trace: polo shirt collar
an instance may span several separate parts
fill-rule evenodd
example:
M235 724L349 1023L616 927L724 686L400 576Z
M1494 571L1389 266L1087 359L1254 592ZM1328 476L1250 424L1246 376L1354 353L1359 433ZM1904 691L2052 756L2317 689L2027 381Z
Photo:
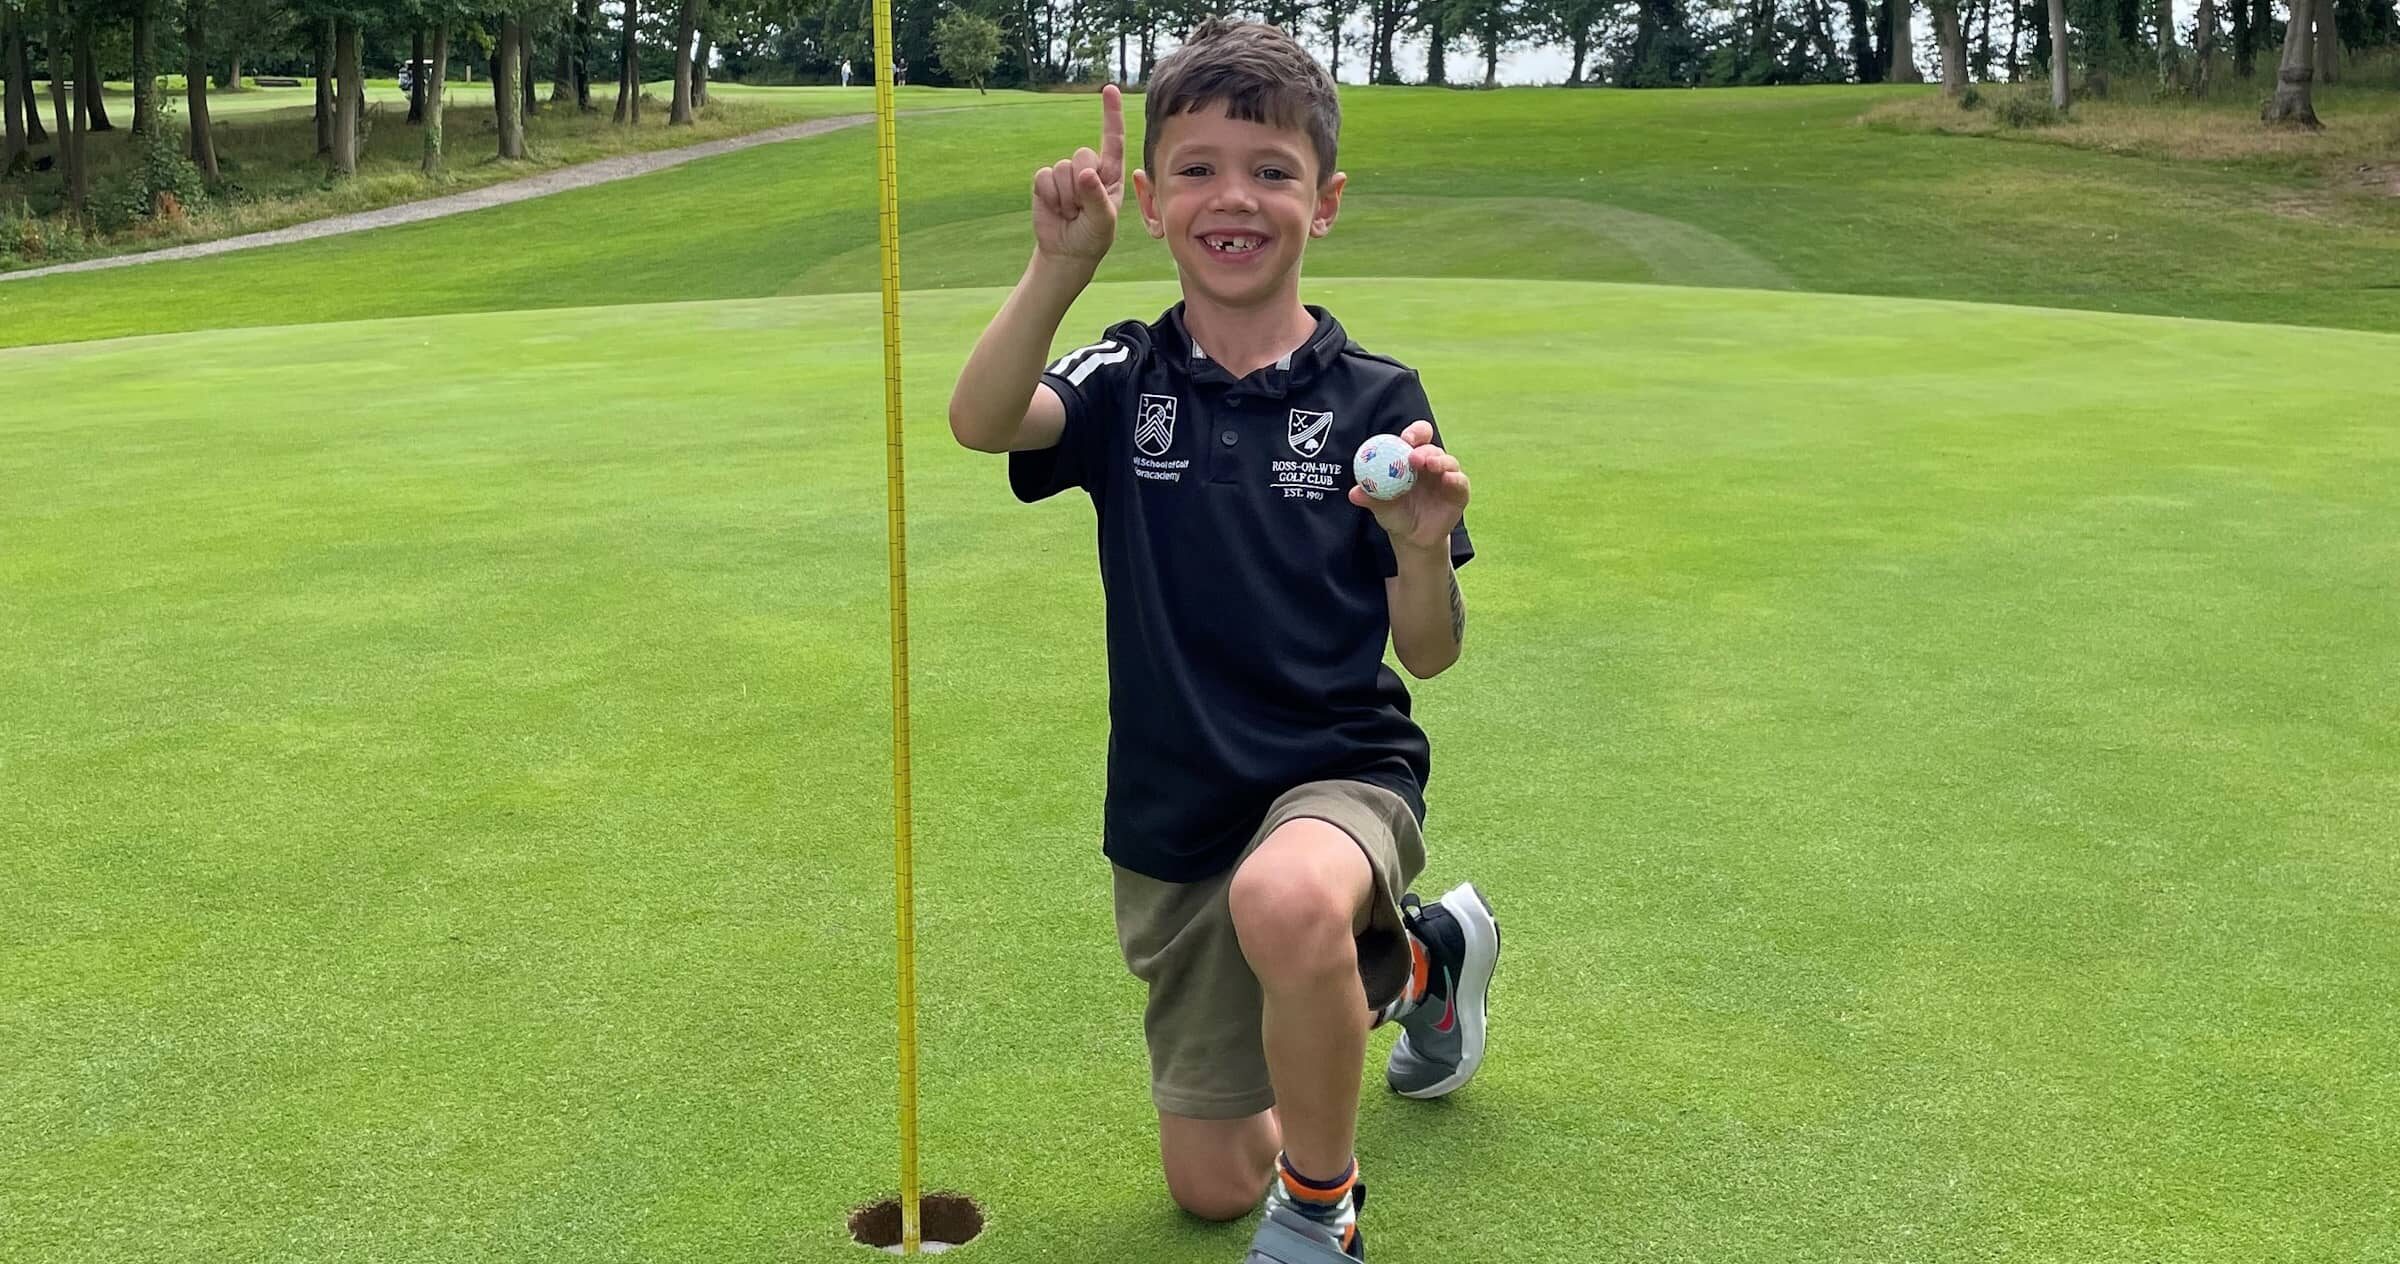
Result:
M1280 397L1302 386L1336 362L1349 341L1338 321L1322 307L1310 305L1304 308L1317 322L1309 339L1282 359L1238 381L1199 346L1184 323L1185 305L1179 302L1168 313L1164 323L1170 335L1166 351L1197 382L1228 386L1244 392Z

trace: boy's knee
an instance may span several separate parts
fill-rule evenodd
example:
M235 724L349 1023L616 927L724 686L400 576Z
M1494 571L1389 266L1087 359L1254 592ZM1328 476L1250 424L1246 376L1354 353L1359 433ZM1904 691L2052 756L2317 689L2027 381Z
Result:
M1201 1219L1220 1222L1238 1220L1254 1211L1261 1202L1264 1188L1264 1176L1257 1182L1246 1182L1221 1170L1209 1175L1169 1172L1168 1181L1171 1197L1184 1212Z
M1237 936L1254 967L1283 966L1299 970L1351 968L1341 961L1342 949L1352 942L1363 901L1361 890L1372 885L1364 858L1347 834L1324 822L1305 819L1283 827L1236 872L1228 889L1229 908Z

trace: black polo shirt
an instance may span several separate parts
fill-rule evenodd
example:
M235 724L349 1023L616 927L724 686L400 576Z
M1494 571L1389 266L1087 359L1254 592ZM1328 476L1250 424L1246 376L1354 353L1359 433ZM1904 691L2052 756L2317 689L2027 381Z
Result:
M1180 304L1152 325L1130 320L1051 366L1043 378L1065 402L1066 424L1058 446L1012 456L1012 489L1028 502L1080 487L1095 505L1106 614L1111 716L1103 849L1115 864L1166 881L1192 881L1229 869L1274 798L1307 781L1350 778L1393 789L1422 817L1430 751L1399 676L1383 663L1390 629L1385 583L1398 565L1388 538L1367 511L1348 503L1353 453L1366 438L1433 417L1416 373L1395 361L1366 353L1320 308L1312 338L1283 361L1237 381L1187 336ZM1455 563L1473 557L1463 523L1450 540Z

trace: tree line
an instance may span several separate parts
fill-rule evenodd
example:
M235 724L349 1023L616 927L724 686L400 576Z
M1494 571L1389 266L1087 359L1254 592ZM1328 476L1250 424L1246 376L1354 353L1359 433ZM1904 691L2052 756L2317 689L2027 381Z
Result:
M89 138L118 129L100 84L122 78L136 84L127 132L156 141L170 109L163 79L181 73L180 148L204 185L218 182L210 94L242 86L246 71L315 81L317 153L337 177L356 172L368 76L416 66L406 122L422 130L422 169L438 173L444 161L444 95L428 85L481 74L491 96L498 158L525 156L525 120L545 108L595 111L594 78L614 77L613 120L639 123L645 81L670 80L669 125L689 124L707 103L710 66L754 82L827 82L847 60L869 77L871 0L515 0L499 9L489 0L0 0L0 76L5 78L5 168L56 170L67 210L80 215L89 193ZM2076 70L2091 94L2130 74L2205 96L2221 61L2246 80L2270 57L2275 84L2268 120L2315 126L2311 87L2337 79L2346 56L2400 40L2396 0L2280 0L2205 0L2179 28L2171 0L1268 0L1236 12L1291 29L1348 82L1402 83L1401 45L1424 48L1422 83L1495 82L1503 55L1539 43L1569 54L1569 83L1637 87L1923 81L1929 63L1954 95L1973 80L2049 78L2054 105L2067 106ZM1223 0L897 0L894 38L916 82L1032 87L1078 78L1144 82L1160 56L1202 19L1229 11ZM1920 5L1937 37L1930 61L1921 61L1914 42Z

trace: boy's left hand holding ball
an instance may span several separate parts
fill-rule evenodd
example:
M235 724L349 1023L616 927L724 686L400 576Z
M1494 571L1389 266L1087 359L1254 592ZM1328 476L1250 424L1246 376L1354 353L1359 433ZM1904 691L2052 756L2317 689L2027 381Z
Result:
M1350 503L1369 510L1390 537L1396 549L1447 550L1447 539L1460 522L1469 500L1469 482L1457 459L1430 442L1434 429L1429 421L1419 420L1404 428L1399 437L1411 447L1409 462L1415 476L1411 489L1389 501L1376 501L1355 485L1349 492Z

